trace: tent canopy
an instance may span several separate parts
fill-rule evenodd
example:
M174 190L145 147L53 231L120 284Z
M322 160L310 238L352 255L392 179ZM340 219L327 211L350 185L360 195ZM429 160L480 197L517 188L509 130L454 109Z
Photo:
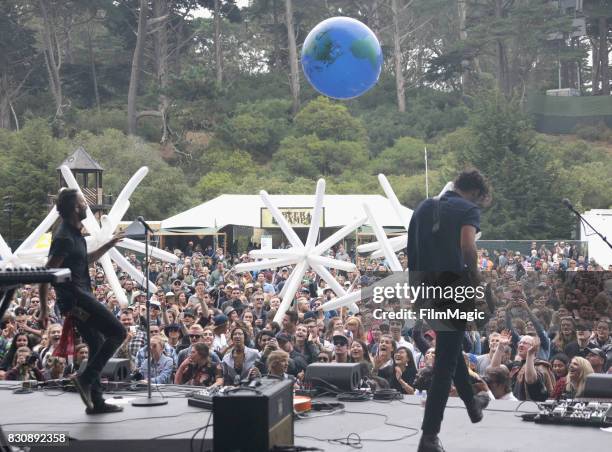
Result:
M234 225L258 228L262 227L262 211L265 207L259 195L222 195L209 201L162 221L161 229L167 231L176 231L201 230L205 228L219 229L227 225ZM380 195L325 195L323 205L324 209L323 220L324 228L339 228L365 215L362 205L367 202L380 225L384 227L401 227L401 223L387 198ZM312 209L315 201L315 195L271 195L272 203L280 209ZM402 215L409 220L413 211L402 206Z
M605 268L609 265L612 265L612 251L602 239L594 232L592 228L585 225L584 222L581 222L580 231L581 239L588 242L588 249L589 257L595 259L596 262ZM610 241L612 234L612 209L593 209L583 213L583 217L599 232Z

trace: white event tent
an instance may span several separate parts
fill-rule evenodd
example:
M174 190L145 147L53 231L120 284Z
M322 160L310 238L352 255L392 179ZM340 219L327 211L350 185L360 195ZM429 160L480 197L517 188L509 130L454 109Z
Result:
M600 237L588 226L581 222L581 226L580 230L581 240L588 241L588 249L589 257L593 259L605 268L612 264L612 251ZM612 241L612 209L592 209L582 214L585 219L605 237L607 237L608 241Z
M266 210L262 200L259 195L222 195L162 221L160 229L170 232L195 232L207 229L218 230L229 225L262 228L262 210ZM362 205L367 202L371 207L374 216L382 227L399 229L402 225L388 199L380 195L325 195L323 205L324 209L322 228L340 228L365 215ZM281 210L286 209L312 209L315 199L315 195L271 195L272 202ZM413 211L402 206L403 213L409 221Z

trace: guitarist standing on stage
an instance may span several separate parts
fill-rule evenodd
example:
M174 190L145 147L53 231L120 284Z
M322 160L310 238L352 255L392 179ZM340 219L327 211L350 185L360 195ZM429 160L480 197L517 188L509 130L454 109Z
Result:
M86 407L87 414L109 413L123 411L122 407L105 403L102 394L102 387L100 381L100 374L105 365L125 339L126 330L116 317L101 303L92 296L88 264L97 260L124 237L118 233L107 243L95 251L88 254L85 239L81 233L82 225L81 221L86 218L87 206L84 196L74 189L64 188L58 194L56 206L62 221L51 243L47 268L57 268L62 267L70 269L72 273L72 282L53 284L57 295L57 304L62 315L71 316L80 335L88 345L90 358L84 371L80 376L73 377L73 381ZM41 318L47 318L47 283L40 286L41 311Z
M476 169L460 173L454 182L454 189L446 192L438 199L427 199L418 206L411 218L408 234L408 265L411 285L423 284L434 286L477 286L481 279L477 263L477 252L475 237L480 228L480 206L490 202L490 190L483 176ZM465 320L453 319L444 321L427 321L436 329L436 343L433 379L427 395L422 431L418 452L444 452L438 437L452 381L466 406L470 418L473 423L479 422L483 416L482 411L488 403L488 396L474 395L466 365L462 353L462 344L466 324ZM455 308L462 309L462 305L451 299L441 306L442 300L429 300L435 311L440 312Z

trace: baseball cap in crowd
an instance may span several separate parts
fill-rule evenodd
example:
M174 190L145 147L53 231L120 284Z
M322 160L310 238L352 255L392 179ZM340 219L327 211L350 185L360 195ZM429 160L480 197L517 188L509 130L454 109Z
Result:
M288 269L287 267L282 267L281 270L281 272L285 272L289 270Z
M323 290L323 294L327 294L325 293L329 291L333 292L333 289L329 287L327 287Z
M542 289L546 289L548 287L546 283L542 282L540 282L537 286L537 288Z
M307 288L302 288L300 291L300 292L310 294L310 290Z
M276 338L280 345L282 343L290 342L292 341L291 336L285 333L278 333L276 336Z
M151 299L150 302L151 309L152 308L156 308L160 309L161 307L161 303L155 299Z
M595 347L587 347L586 350L589 353L597 355L606 360L606 351L605 353L602 349Z
M236 309L232 306L227 306L224 310L223 312L225 316L229 316L231 313L236 311Z
M133 291L132 295L132 299L133 299L141 295L144 295L144 293L138 290L134 290L136 291Z
M177 279L173 281L173 284L176 285L182 285L183 282L179 279Z
M347 337L347 336L338 332L336 334L335 332L332 338L335 345L336 342L342 342L346 345L348 345L349 341Z
M304 313L303 321L305 322L310 319L316 319L317 315L316 312L312 311L306 311L308 312Z
M165 294L166 298L172 297L176 297L175 296L174 292L168 291L170 292L168 292Z
M220 326L227 323L228 322L228 318L227 316L223 314L218 314L220 315L215 316L213 321L215 326Z

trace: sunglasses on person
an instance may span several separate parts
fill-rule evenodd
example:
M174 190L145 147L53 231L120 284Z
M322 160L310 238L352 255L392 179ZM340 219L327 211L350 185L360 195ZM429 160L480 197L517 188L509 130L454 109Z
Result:
M346 346L349 345L345 342L341 341L334 341L334 346Z
M202 337L202 335L196 334L191 334L190 333L189 338L193 340L194 339L198 339Z

